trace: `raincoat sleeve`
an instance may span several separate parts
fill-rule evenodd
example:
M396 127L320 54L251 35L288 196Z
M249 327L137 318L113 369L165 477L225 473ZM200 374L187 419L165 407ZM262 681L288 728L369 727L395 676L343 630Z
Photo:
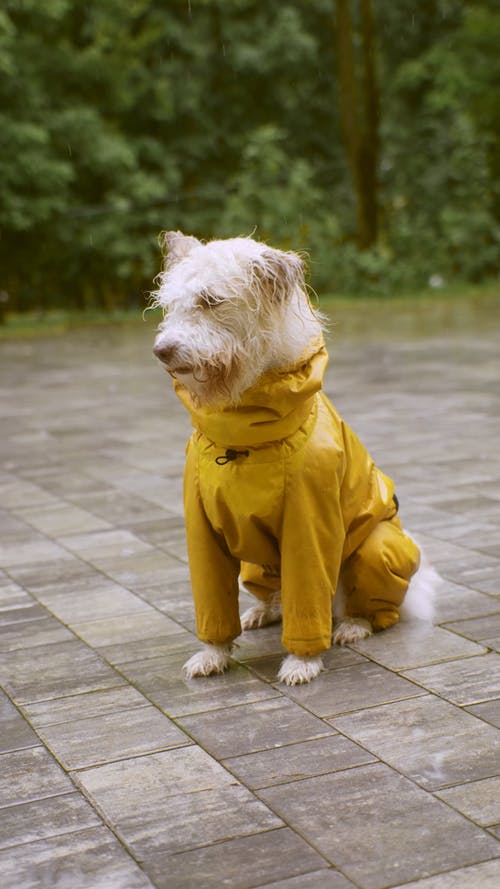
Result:
M191 440L187 450L187 458L184 479L184 502L187 543L192 590L195 608L198 638L204 642L219 645L228 644L241 633L238 603L238 578L240 567L239 561L230 555L223 536L214 530L208 520L203 505L198 482L198 462L195 448Z
M283 646L291 653L301 656L314 656L331 647L333 598L339 576L345 532L340 500L339 479L341 456L336 462L330 455L326 464L318 473L318 453L316 462L306 457L297 472L293 473L287 485L283 518L281 561L283 616Z

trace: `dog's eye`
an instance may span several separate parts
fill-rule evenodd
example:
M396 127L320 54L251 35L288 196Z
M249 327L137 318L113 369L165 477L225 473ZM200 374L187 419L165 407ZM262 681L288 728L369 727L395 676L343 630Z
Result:
M209 291L204 290L199 293L198 298L198 305L204 309L211 308L218 305L219 301L215 295Z

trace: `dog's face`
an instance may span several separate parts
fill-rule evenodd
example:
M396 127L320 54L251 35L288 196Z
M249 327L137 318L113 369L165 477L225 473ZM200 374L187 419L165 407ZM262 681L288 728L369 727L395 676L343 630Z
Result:
M166 315L159 328L153 351L168 371L187 386L200 403L236 402L243 391L277 360L289 327L287 321L293 302L295 314L299 298L308 301L303 291L303 263L297 254L272 249L249 238L237 238L204 243L178 232L169 232L163 236L167 251L165 267L159 278L160 285L155 295L155 303L165 309Z

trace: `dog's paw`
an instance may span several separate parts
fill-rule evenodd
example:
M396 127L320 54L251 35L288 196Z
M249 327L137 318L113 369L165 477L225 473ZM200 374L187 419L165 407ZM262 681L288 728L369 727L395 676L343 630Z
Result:
M347 644L353 644L373 635L373 628L369 621L362 618L345 618L338 623L333 632L333 643L341 646Z
M229 668L231 648L226 646L205 645L203 649L190 657L183 667L184 674L188 679L213 675L222 673Z
M242 630L250 630L260 628L281 621L281 610L279 605L260 602L258 604L247 609L241 617L241 624Z
M323 663L320 656L312 657L301 657L290 654L282 662L278 675L278 680L289 686L308 683L317 677L324 669Z

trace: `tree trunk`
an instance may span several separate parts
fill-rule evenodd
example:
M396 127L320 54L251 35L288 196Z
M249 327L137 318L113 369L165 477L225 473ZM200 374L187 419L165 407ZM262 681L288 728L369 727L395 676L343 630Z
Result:
M358 59L355 52L353 26L348 0L336 0L337 25L336 29L340 115L345 144L355 192L357 223L357 240L360 248L367 248L376 243L378 230L377 221L377 174L379 151L378 125L379 121L379 102L375 63L375 32L371 0L360 0L360 50Z

